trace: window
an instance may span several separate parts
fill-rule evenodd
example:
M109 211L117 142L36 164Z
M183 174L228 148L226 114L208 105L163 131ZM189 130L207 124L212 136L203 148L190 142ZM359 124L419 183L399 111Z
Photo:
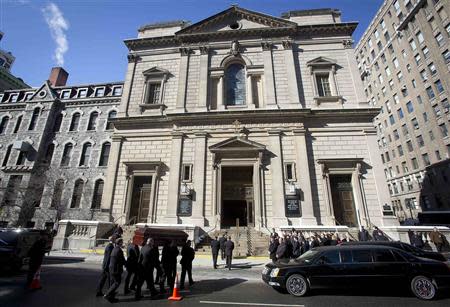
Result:
M418 48L417 47L415 41L412 39L409 41L410 46L413 52L414 51Z
M398 104L399 102L399 97L397 93L396 92L393 96L393 97L395 104Z
M114 124L109 120L116 118L117 114L117 111L113 110L108 113L108 118L106 126L106 130L111 130L114 128Z
M430 130L429 133L430 140L434 140L435 139L434 134L432 130Z
M382 41L378 41L377 44L378 50L381 51L383 47L382 43L380 42Z
M390 68L388 67L386 67L385 70L386 75L389 77L391 74ZM381 83L381 80L380 81Z
M420 54L416 54L414 57L416 64L419 65L421 61L421 57Z
M77 179L75 182L74 188L71 201L71 205L70 208L80 208L81 199L83 191L84 185L84 181L81 179Z
M382 84L384 79L383 78L382 74L379 74L378 77L379 83Z
M397 129L396 129L394 130L393 131L394 139L397 140L398 140L400 136L399 137L399 133Z
M93 209L100 209L101 207L102 197L104 186L104 181L101 179L100 179L95 182L94 190L91 207Z
M122 86L115 86L114 88L113 86L112 95L114 96L118 96L122 95Z
M61 93L61 99L66 99L70 98L70 96L71 90L63 90Z
M415 80L416 79L412 79L411 81L413 88L417 88L417 84Z
M95 97L103 97L105 93L105 88L103 87L98 87L100 88L96 88L95 91Z
M408 150L408 152L412 152L413 150L413 146L411 141L410 140L406 142Z
M96 130L98 115L100 114L96 111L95 111L91 113L90 116L88 124L87 130Z
M447 48L447 50L445 50L442 54L444 60L446 64L450 63L450 52Z
M413 189L413 184L411 179L407 178L406 181L408 191L412 191ZM404 162L405 164L406 166L406 162ZM407 166L406 169L407 171Z
M374 33L375 38L378 39L379 38L379 34L378 30L375 30Z
M428 116L426 112L424 112L423 115L424 122L428 122Z
M2 162L2 166L6 166L8 163L9 158L11 153L12 147L13 145L12 144L10 145L6 148L6 151Z
M414 129L419 129L419 125L417 120L418 119L414 118L411 120L412 126L413 124Z
M12 103L17 102L19 95L19 93L14 93L10 94L8 101L8 102Z
M384 20L382 19L380 22L381 27L382 29L386 29L386 24Z
M397 68L399 67L399 63L396 57L395 59L394 57L393 61L394 67Z
M433 107L434 112L436 116L436 117L440 117L441 115L441 111L438 105L437 105Z
M396 262L395 259L394 255L392 254L390 250L374 250L373 253L374 261L377 262Z
M30 100L34 93L33 92L29 92L25 94L23 100L23 101L27 101Z
M441 133L442 137L447 137L448 135L448 130L445 124L443 124L439 125L439 126Z
M87 97L87 93L89 91L86 89L79 89L77 95L78 98L83 98Z
M16 122L13 132L13 133L17 133L20 129L23 117L21 114L17 119Z
M353 262L372 262L372 259L370 250L352 250L353 260Z
M433 90L431 86L430 86L426 88L426 91L429 99L432 100L435 98L435 95Z
M450 109L450 105L447 98L446 98L442 100L441 103L442 107L444 111L444 113L448 113Z
M394 51L392 44L389 44L388 46L388 50L391 55L392 53L393 55Z
M442 7L437 11L439 16L441 20L446 20L448 16L447 15L446 11L445 11L444 7Z
M392 91L394 84L392 79L390 80L389 81L389 86Z
M338 249L333 251L328 251L323 254L320 258L320 262L321 261L326 264L336 264L340 263L340 257Z
M391 114L389 117L390 124L393 125L395 122L394 116Z
M63 114L59 113L58 113L55 118L55 120L53 128L53 132L59 132L60 130L63 118Z
M381 56L380 57L383 63L386 63L386 58L384 54L385 53L381 54Z
M400 52L402 53L402 57L405 58L407 57L407 54L405 50L404 49Z
M435 37L437 43L439 47L443 46L444 44L444 39L442 34L440 33L438 33Z
M23 177L19 175L11 175L4 193L3 200L3 204L7 206L14 206L16 202L17 196L20 190L21 186L22 179Z
M399 108L397 111L399 119L401 119L405 116L404 115L402 108Z
M408 173L408 168L406 162L407 161L404 161L400 164L402 165L402 169L404 173Z
M106 166L108 165L110 150L111 144L108 142L107 142L102 145L101 153L100 157L99 166Z
M226 70L226 93L227 105L245 105L246 88L245 81L245 67L241 64L235 63L228 66ZM319 96L325 96L320 94L320 86L327 86L325 85L321 85L318 80L317 84L319 91ZM325 80L329 76L323 78L323 83L328 82Z
M429 157L427 153L423 154L422 155L423 161L425 166L429 166L431 163Z
M425 69L424 68L421 72L420 70L420 74L421 78L423 81L427 81L428 78L427 73Z
M386 95L386 89L384 86L382 89L382 94L384 98Z
M67 143L64 148L62 157L61 161L60 166L65 167L69 166L70 161L72 153L73 146L71 143Z
M146 103L149 104L160 104L161 94L161 83L149 83L148 85L148 89Z
M286 181L295 181L295 163L291 162L289 163L285 163L285 177Z
M440 80L435 81L434 83L439 94L443 93L444 91L443 85L442 84Z
M50 164L53 156L55 145L52 143L47 146L47 148L46 153L44 157L44 161L43 162L47 164Z
M20 151L18 155L18 156L17 160L16 165L24 165L27 158L27 152L23 151Z
M399 156L403 156L404 154L404 153L403 149L401 145L398 145L397 148Z
M390 162L391 159L390 158L389 152L387 152L385 153L386 161L389 162ZM392 173L390 169L390 173L392 177Z
M426 60L429 56L429 50L426 46L422 49L424 56L424 57Z
M191 182L192 180L192 164L183 164L182 167L182 182Z
M419 166L416 158L412 158L411 160L412 166L414 170L418 169Z
M438 149L437 151L436 149L435 154L436 158L438 161L442 159L441 155Z
M83 146L79 166L88 166L90 158L92 145L91 143L85 143Z
M40 112L40 108L35 108L33 111L33 112L28 129L29 130L31 131L35 129L39 118Z
M418 95L417 98L418 104L422 104L423 103L422 99L420 95Z
M318 89L318 93L320 97L332 96L331 91L331 89L329 79L329 74L319 74L317 75L316 76L316 80Z
M403 75L401 71L400 70L397 74L397 78L399 82L401 82L403 78Z
M64 188L64 181L63 179L59 179L55 181L54 187L51 204L51 208L59 208L61 204L61 201Z
M7 127L9 123L9 118L8 116L4 116L1 121L0 124L0 134L5 134L6 132Z
M414 110L413 105L411 101L408 101L406 105L407 107L408 113L412 113Z
M71 125L70 123L69 131L78 131L81 114L77 112L72 115Z
M423 34L419 31L416 35L416 36L418 40L419 44L421 44L425 41L424 40Z
M416 137L416 142L417 140L418 146L421 147L419 148L424 147L424 141L422 136L420 135Z
M437 72L436 68L434 64L435 63L430 63L428 66L429 69L431 73L431 75L435 75Z
M373 45L372 41L370 38L368 41L368 46L370 49Z

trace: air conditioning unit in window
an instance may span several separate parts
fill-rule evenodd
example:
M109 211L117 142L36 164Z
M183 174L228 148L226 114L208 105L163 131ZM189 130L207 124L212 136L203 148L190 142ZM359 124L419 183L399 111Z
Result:
M28 142L24 141L15 141L12 148L21 151L26 152L30 151L32 147Z

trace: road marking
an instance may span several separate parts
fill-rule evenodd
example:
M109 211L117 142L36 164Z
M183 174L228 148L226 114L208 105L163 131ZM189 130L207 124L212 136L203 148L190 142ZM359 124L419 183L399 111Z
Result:
M261 306L288 307L305 307L304 305L300 305L284 304L277 304L257 303L252 303L230 302L210 301L200 301L200 303L205 304L213 304L232 305L236 305L255 306Z

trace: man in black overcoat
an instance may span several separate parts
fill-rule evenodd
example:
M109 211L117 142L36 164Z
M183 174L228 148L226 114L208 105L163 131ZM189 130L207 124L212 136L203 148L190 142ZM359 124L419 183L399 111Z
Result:
M191 246L191 242L192 241L188 240L181 250L181 254L182 258L180 262L182 269L180 284L180 289L184 289L184 285L186 273L188 274L189 284L190 286L194 284L194 282L192 276L192 263L195 257L195 252L193 248Z
M283 259L286 258L286 254L287 248L286 243L284 238L279 238L279 244L276 251L276 256L277 260Z
M140 252L138 245L134 244L131 239L127 247L127 254L126 267L127 273L125 278L124 289L124 293L125 295L129 293L130 289L135 290L135 288L137 284L137 277L138 263ZM130 286L130 282L132 276L133 278L131 282L131 287Z
M232 262L232 258L234 247L234 242L232 241L230 235L225 243L225 252L226 262L226 266L230 271L231 269Z
M227 240L227 236L226 238L227 233L224 233L219 239L220 248L221 254L221 259L224 260L225 258L225 244Z
M110 286L110 282L111 284L109 272L110 257L111 253L114 248L115 238L116 237L112 236L110 237L109 238L109 242L106 246L104 251L104 255L102 265L102 271L100 279L97 286L97 292L96 296L103 296L103 288L106 282L107 288L111 287Z
M278 240L276 237L272 236L270 239L270 243L268 251L269 251L269 256L272 261L273 262L275 262L277 260L276 256L276 252L279 244Z
M211 249L213 261L213 265L214 269L217 269L217 261L218 255L220 248L220 242L218 241L218 237L216 236L211 242Z
M171 241L171 243L166 242L165 246L163 247L161 261L164 272L166 276L168 286L172 292L173 289L176 275L177 257L179 255L179 251L176 245L176 241Z
M104 296L104 298L110 302L115 302L119 301L115 298L116 292L120 285L123 271L123 267L126 261L122 249L123 243L123 239L120 238L116 240L115 246L112 251L110 257L109 267L109 271L111 282L111 284L108 290Z
M145 245L141 249L140 255L138 263L138 280L135 295L136 300L141 298L141 289L144 282L145 281L150 289L152 295L155 295L157 292L154 286L154 280L153 276L155 261L155 250L154 241L152 238L148 238ZM159 253L156 249L158 256L159 258Z

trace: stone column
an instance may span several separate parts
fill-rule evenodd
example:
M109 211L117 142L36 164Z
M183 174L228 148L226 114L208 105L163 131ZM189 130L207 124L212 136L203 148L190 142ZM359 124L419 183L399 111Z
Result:
M331 188L329 178L329 173L328 169L325 164L321 164L322 181L323 189L323 195L327 209L327 216L325 217L326 225L336 225L333 206L332 203L332 199Z
M299 95L297 77L296 72L296 68L294 58L294 54L291 41L283 41L284 55L287 76L290 104L295 104L296 107L301 107Z
M136 55L132 54L128 54L128 65L127 72L123 89L121 101L118 114L118 117L124 116L128 116L128 112L129 102L131 94L131 90L133 86L137 62L140 61L140 57Z
M180 177L181 164L184 134L180 132L172 132L171 156L169 170L168 195L166 215L165 219L167 223L177 224L178 222L177 211L179 199Z
M113 136L111 146L109 159L108 164L107 173L105 177L105 184L104 189L101 206L101 211L106 213L107 211L111 216L113 209L113 205L115 190L115 186L117 179L117 174L118 172L121 153L122 141L123 141L122 137L118 136ZM124 211L122 207L120 212ZM125 195L126 191L122 194ZM125 204L122 205L125 206Z
M206 149L207 133L203 132L199 132L195 134L195 147L193 173L193 183L195 194L195 200L193 204L192 215L191 219L193 224L200 227L204 227L204 223L205 189L205 173L206 153Z
M282 154L281 141L281 130L271 130L268 132L269 136L269 149L273 155L271 159L271 164L272 186L272 216L273 226L278 227L283 225L287 225L287 220L285 214L285 210L284 206L285 202L284 188L283 175Z
M278 108L276 97L274 75L273 67L272 50L272 44L267 42L263 42L262 45L263 51L264 73L264 94L265 104L267 108Z
M199 87L199 93L197 109L200 111L207 111L208 86L208 82L209 78L208 74L209 58L209 48L206 46L202 46L200 49L200 64Z
M182 112L186 111L185 110L186 91L188 71L189 61L190 50L189 48L181 47L180 50L181 57L180 61L178 81L177 103L176 106L177 111Z
M225 110L226 108L226 103L224 99L223 89L224 85L223 84L223 80L224 76L223 75L219 77L219 80L217 86L218 86L217 91L217 108L220 110Z
M252 76L251 74L247 74L246 89L246 98L247 102L246 103L249 109L254 109L255 107L255 105L253 101L253 95L252 80Z
M317 221L314 215L312 195L311 180L310 169L308 157L305 130L303 129L298 129L293 131L294 135L297 165L296 169L297 175L298 180L303 197L301 200L302 202L301 209L302 207L302 216L301 218L302 226L308 225L317 225Z

